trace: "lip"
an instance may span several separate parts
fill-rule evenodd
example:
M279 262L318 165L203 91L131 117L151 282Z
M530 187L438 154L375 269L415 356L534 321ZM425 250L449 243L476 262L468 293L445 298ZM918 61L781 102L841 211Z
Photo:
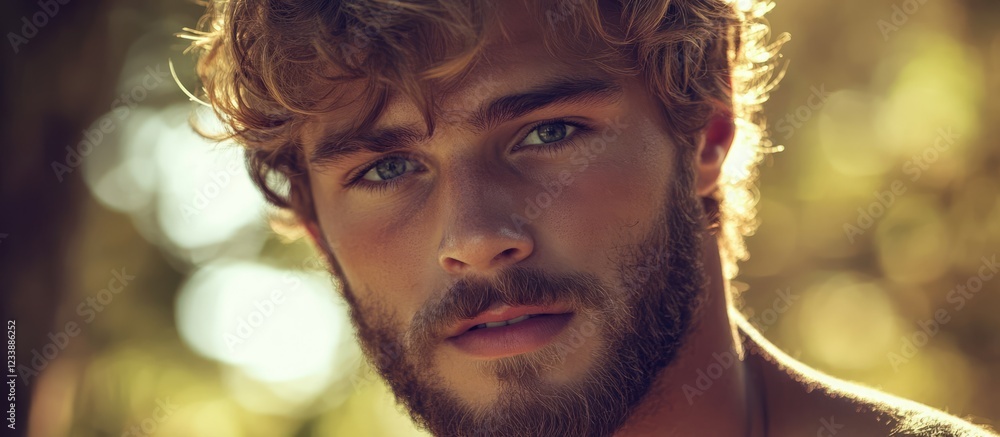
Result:
M502 306L487 311L472 319L464 321L451 330L446 342L463 352L476 358L493 359L527 353L544 347L568 325L574 314L565 308L552 306L520 306L516 307ZM525 315L534 316L516 324L498 327L469 330L474 326L485 323L505 321Z
M510 320L524 315L541 314L559 314L570 313L569 309L564 307L551 305L547 306L517 306L513 307L506 305L501 305L482 312L476 318L464 320L449 331L448 336L449 339L459 336L467 332L471 328L480 324Z

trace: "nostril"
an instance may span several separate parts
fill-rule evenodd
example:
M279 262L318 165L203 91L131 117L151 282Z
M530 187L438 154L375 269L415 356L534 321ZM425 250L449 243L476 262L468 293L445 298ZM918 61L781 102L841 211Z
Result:
M462 270L465 263L456 259L448 257L444 259L444 264L446 268L450 271L458 272Z
M518 251L518 249L514 248L510 248L503 251L497 255L494 259L495 261L500 260L502 260L514 257Z

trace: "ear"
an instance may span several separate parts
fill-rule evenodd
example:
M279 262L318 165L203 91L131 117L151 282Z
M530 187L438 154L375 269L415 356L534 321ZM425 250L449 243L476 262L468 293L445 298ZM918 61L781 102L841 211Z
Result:
M727 110L719 110L714 113L701 134L696 156L696 171L697 175L696 186L696 191L699 197L706 197L712 194L716 189L721 172L722 165L733 143L735 132L735 126L732 114Z

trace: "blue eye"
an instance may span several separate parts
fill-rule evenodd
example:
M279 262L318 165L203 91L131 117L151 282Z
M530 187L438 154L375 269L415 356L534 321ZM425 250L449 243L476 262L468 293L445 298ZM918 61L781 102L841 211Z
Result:
M381 194L386 191L396 188L399 183L404 182L408 173L418 172L424 169L420 163L403 155L392 155L380 159L361 170L350 181L345 184L345 188L354 188Z
M378 161L368 170L362 175L361 179L373 182L385 182L400 177L408 172L418 169L414 162L404 157L397 156L393 156Z
M522 146L540 145L554 143L562 140L572 135L579 127L565 122L549 122L535 127L525 138L522 143Z

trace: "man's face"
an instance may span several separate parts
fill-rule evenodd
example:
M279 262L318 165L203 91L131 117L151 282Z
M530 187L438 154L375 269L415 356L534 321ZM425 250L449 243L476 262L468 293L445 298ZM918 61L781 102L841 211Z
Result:
M433 136L427 136L420 110L405 99L393 98L371 133L350 143L353 151L311 163L309 174L319 227L335 263L364 351L416 420L438 435L605 434L621 426L658 374L676 356L697 306L702 278L699 262L700 209L694 197L691 152L671 143L656 100L644 91L641 78L613 78L581 60L551 57L540 45L540 28L510 22L519 37L514 42L489 47L488 61L472 72L458 90L445 96ZM325 156L323 143L344 125L335 114L317 121L306 139L307 153ZM394 151L366 150L386 146L402 147Z

